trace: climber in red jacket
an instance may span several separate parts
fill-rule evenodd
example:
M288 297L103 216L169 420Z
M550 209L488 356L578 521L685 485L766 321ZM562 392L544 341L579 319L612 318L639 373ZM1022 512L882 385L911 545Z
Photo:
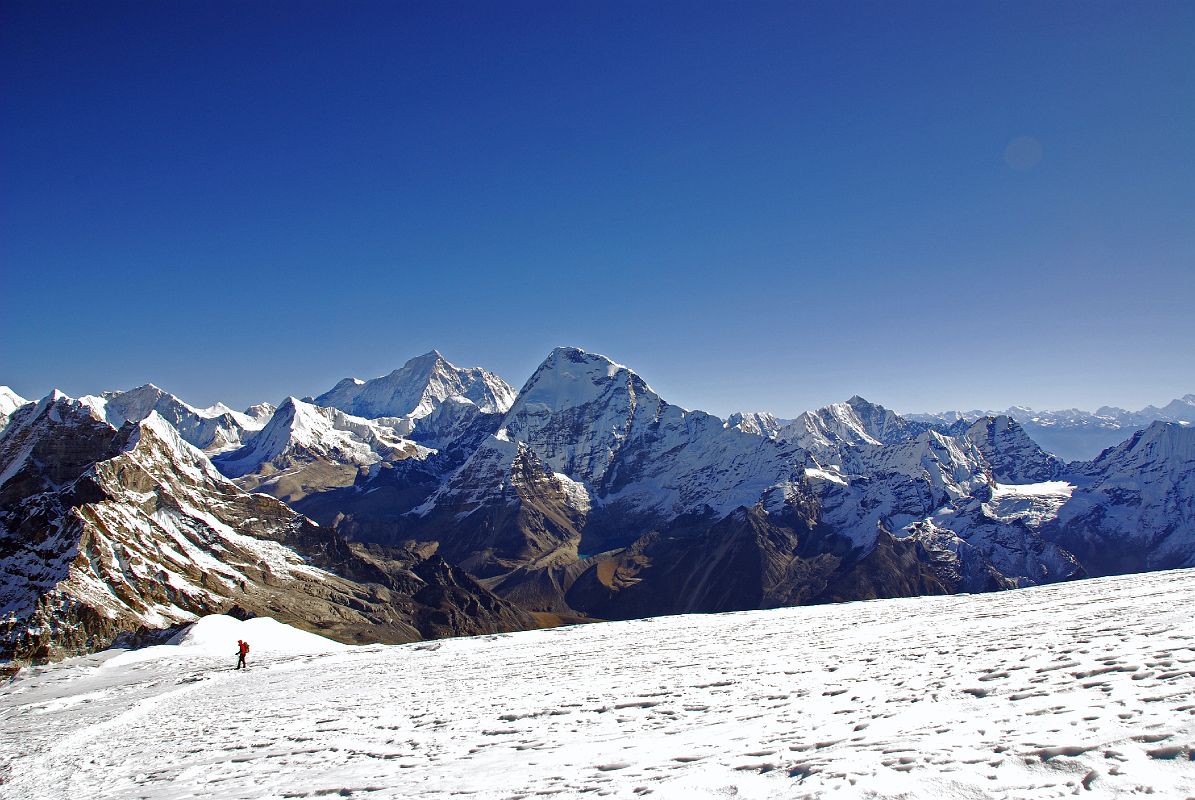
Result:
M238 640L238 648L237 652L238 658L236 669L247 668L246 661L246 657L249 650L249 644L242 640Z

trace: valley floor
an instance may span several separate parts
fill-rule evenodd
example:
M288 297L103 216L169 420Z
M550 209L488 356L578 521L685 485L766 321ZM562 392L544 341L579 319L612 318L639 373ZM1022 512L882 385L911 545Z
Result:
M663 618L396 646L283 653L255 645L247 673L232 671L233 658L198 647L166 647L121 655L106 653L28 672L0 692L0 796L7 798L409 798L534 796L1008 798L1156 796L1195 798L1195 569L1088 581L991 595L881 601L747 613Z

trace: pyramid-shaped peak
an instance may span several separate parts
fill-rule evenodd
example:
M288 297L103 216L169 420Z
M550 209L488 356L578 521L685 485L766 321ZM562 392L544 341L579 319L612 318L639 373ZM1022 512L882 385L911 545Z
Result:
M1147 427L1134 433L1131 437L1117 446L1107 449L1081 469L1086 472L1093 472L1130 474L1154 469L1158 464L1168 464L1171 468L1189 470L1191 464L1195 462L1195 426L1176 422L1154 421Z
M441 364L449 368L453 368L453 366L443 355L438 349L433 349L428 352L410 359L404 365L403 369L424 368Z
M556 347L548 355L522 389L509 415L516 416L527 413L537 414L545 410L553 413L594 403L625 409L638 401L649 396L660 402L658 395L633 371L603 355L588 352L577 347Z
M6 386L0 386L0 418L3 418L10 414L18 408L30 402Z
M624 370L634 375L634 371L604 355L587 351L573 346L559 346L554 348L542 364L541 368L553 368L569 364L598 366L605 369L611 375L620 370Z
M634 371L604 355L589 352L576 347L561 346L553 349L541 364L524 388L524 392L545 384L590 383L596 385L615 379L621 382L633 382L643 390L651 391L647 385Z

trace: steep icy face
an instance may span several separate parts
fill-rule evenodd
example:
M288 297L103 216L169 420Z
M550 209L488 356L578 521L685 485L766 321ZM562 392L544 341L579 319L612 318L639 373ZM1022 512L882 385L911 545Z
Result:
M8 386L0 386L0 433L4 430L13 412L18 408L31 402L13 392Z
M552 470L584 483L602 504L619 503L670 518L679 514L710 512L721 515L737 507L754 505L768 488L793 480L794 449L726 426L721 419L699 411L689 411L666 403L636 373L602 356L571 348L556 348L533 375L502 422L501 435L527 444Z
M226 476L241 479L241 486L271 493L283 499L294 500L314 491L351 484L357 475L358 468L382 462L394 462L409 458L425 458L431 451L403 437L389 425L398 422L393 420L370 420L352 416L333 408L322 408L291 397L284 401L266 426L239 449L217 456L213 461Z
M803 413L799 417L777 431L776 438L794 443L815 455L822 464L841 463L847 452L856 449L899 444L910 440L930 429L928 424L908 420L880 405L872 403L856 395L844 403L838 403L813 411Z
M472 406L470 413L502 413L509 409L515 397L514 389L499 377L481 368L459 368L451 364L438 351L434 351L410 360L400 369L385 376L366 381L349 377L313 400L316 405L336 408L353 415L366 418L392 417L409 419L411 435L417 438L434 438L443 433L440 426L420 425L419 421L427 418L449 401L458 406ZM441 426L445 422L441 414Z
M138 423L154 412L174 426L187 442L212 454L238 448L244 440L263 427L273 410L267 403L255 406L245 413L236 412L221 404L205 409L195 408L150 383L135 389L123 392L106 392L98 396L86 396L79 399L90 406L110 424L118 428L129 422Z
M930 429L928 425L909 420L878 404L872 403L857 395L850 398L846 404L850 407L862 428L871 438L885 445L897 444L914 438Z
M731 415L727 420L725 426L745 432L776 439L780 430L793 422L793 420L781 419L767 412L738 412Z
M971 442L928 431L911 440L887 447L879 446L847 452L841 465L827 468L814 463L805 469L805 476L815 488L822 507L821 519L860 547L869 548L880 530L897 531L943 507L957 502L987 488L991 480L984 457Z
M1005 415L981 418L968 428L964 436L976 446L990 465L995 478L1005 483L1033 483L1052 480L1060 475L1066 466L1061 460L1041 449L1016 421Z
M602 483L623 445L671 411L683 415L683 410L671 408L636 374L602 356L571 348L557 348L545 360L525 385L503 421L502 428L508 438L528 443L555 470L595 485Z
M870 434L849 403L836 403L818 410L803 413L777 433L777 439L794 442L803 449L815 454L824 463L840 460L843 448L878 447L883 443Z
M533 622L437 559L411 553L407 562L379 561L353 550L343 539L301 517L274 498L242 492L156 413L117 431L93 415L88 405L53 396L25 417L14 441L10 430L0 442L7 471L13 451L26 454L0 489L0 661L39 661L104 648L120 636L138 635L237 606L251 613L263 613L343 641L411 641L451 620L449 633L527 627ZM460 609L473 609L475 627L466 626Z
M8 426L13 415L21 407L29 404L29 402L13 392L6 387L0 387L0 434L2 434Z
M1076 553L1091 572L1099 574L1195 565L1195 428L1177 423L1155 422L1116 447L1108 449L1093 461L1069 466L1077 488L1062 509L1049 535Z

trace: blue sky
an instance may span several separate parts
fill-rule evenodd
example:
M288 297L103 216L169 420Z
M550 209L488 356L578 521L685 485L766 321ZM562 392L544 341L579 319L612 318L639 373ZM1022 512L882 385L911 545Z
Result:
M458 365L485 365L518 386L555 344L603 352L637 370L670 401L723 414L746 407L790 414L858 393L902 411L959 407L1145 405L1195 390L1195 4L1185 2L685 3L235 3L4 3L0 16L0 381L31 397L58 386L72 395L154 382L199 405L221 400L235 405L323 391L341 377L381 375L435 346Z

